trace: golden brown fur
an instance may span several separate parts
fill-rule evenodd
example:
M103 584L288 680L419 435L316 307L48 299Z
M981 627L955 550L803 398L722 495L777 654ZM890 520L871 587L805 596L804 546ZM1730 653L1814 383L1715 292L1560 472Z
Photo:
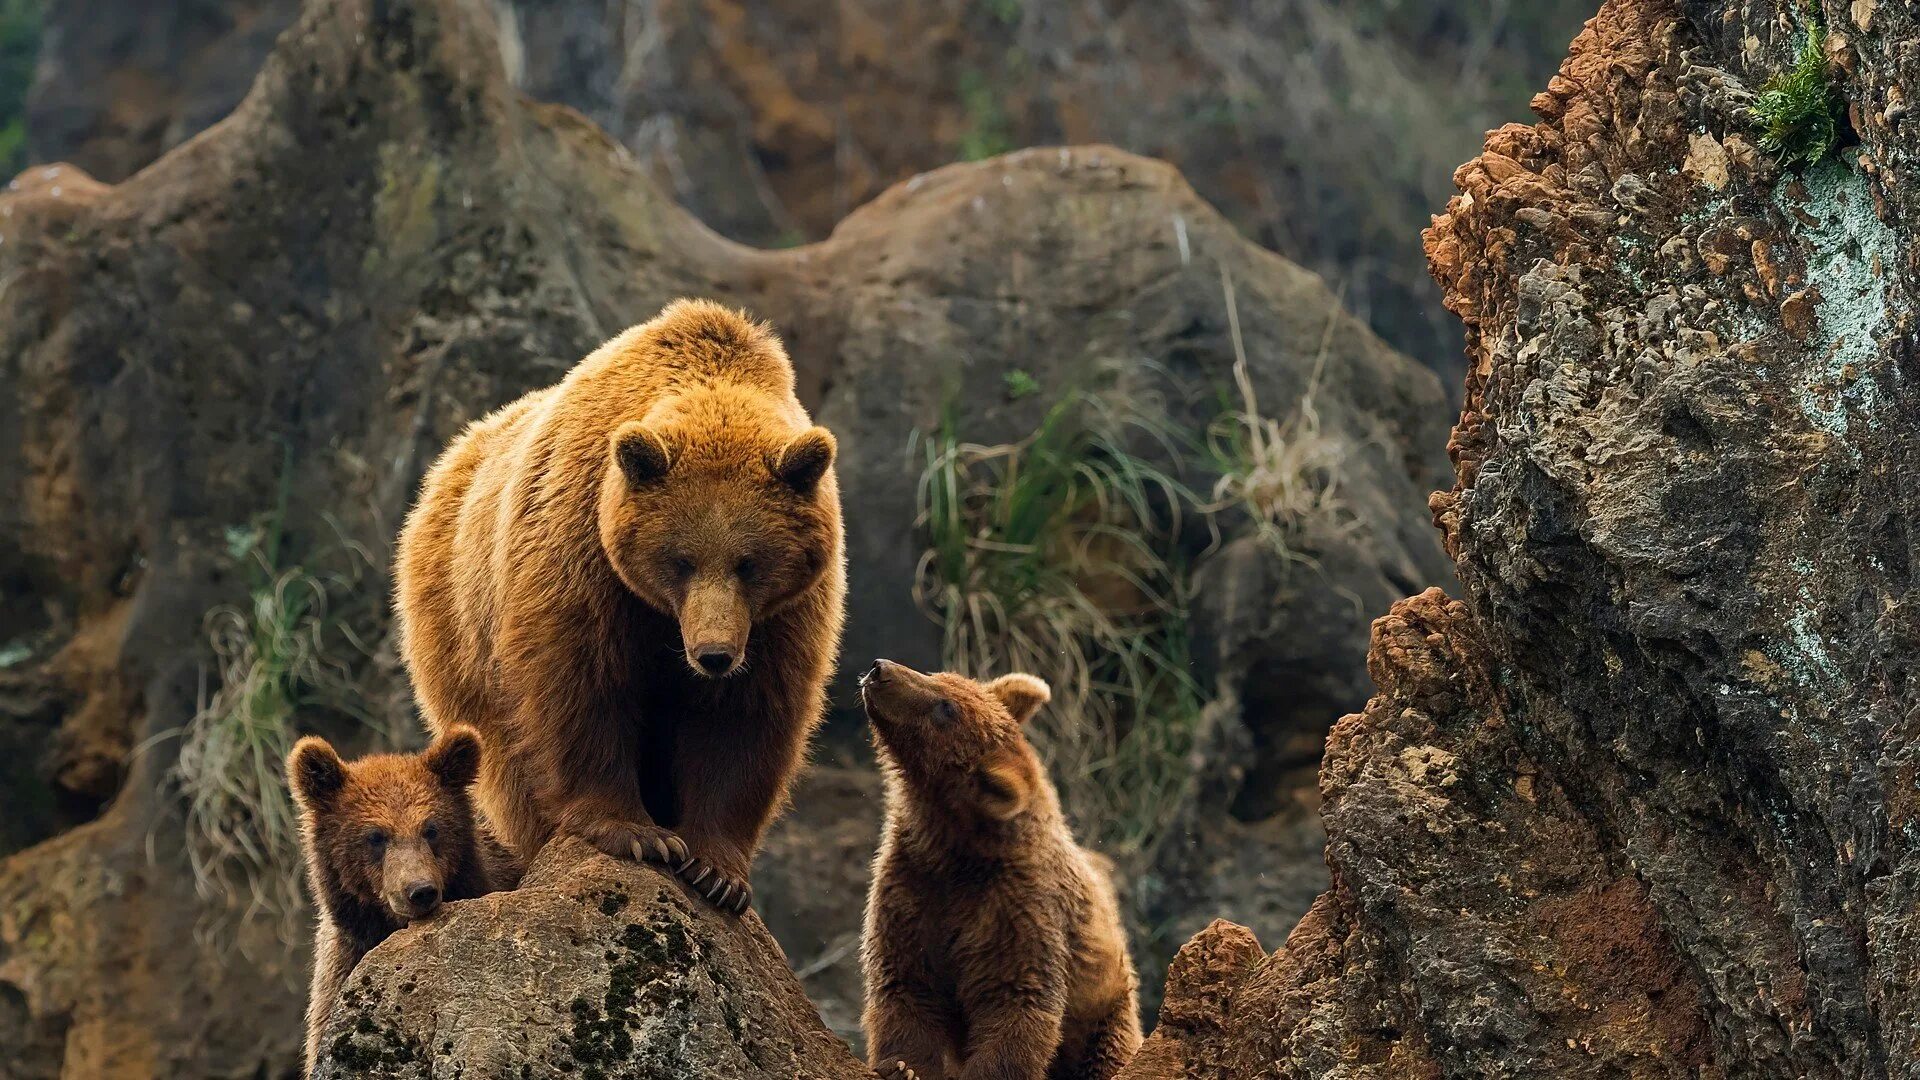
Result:
M479 737L469 728L455 727L418 755L373 755L348 764L322 739L308 736L295 745L287 764L290 786L298 808L311 892L319 909L308 1011L307 1067L310 1072L317 1057L320 1034L333 1002L359 958L400 927L434 914L444 902L468 899L516 885L521 869L484 834L469 792L483 757Z
M513 848L528 858L557 831L578 835L611 854L667 862L724 910L745 910L750 862L821 718L841 627L845 581L833 438L811 423L795 397L792 366L772 331L712 302L681 301L597 349L555 386L532 393L472 425L437 461L400 538L396 592L404 656L429 725L473 724L490 742L479 785L482 806Z
M1009 675L984 685L953 674L926 675L883 659L861 681L886 776L887 816L868 903L863 951L867 999L864 1020L870 1061L884 1077L932 1080L1107 1080L1132 1056L1141 1042L1135 978L1111 882L1094 855L1077 846L1061 814L1058 798L1020 727L1049 697L1045 683L1029 675Z

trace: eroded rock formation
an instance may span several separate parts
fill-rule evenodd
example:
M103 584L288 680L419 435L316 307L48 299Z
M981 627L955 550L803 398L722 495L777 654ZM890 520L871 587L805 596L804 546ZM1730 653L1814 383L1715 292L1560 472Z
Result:
M1463 191L1426 236L1433 269L1467 328L1468 400L1451 445L1459 480L1431 504L1461 577L1462 600L1430 590L1376 622L1370 666L1380 693L1330 736L1322 775L1332 886L1276 953L1264 956L1238 928L1212 927L1176 960L1161 1025L1129 1077L1886 1077L1920 1069L1915 748L1920 745L1913 574L1920 395L1915 395L1920 177L1908 101L1920 80L1912 5L1826 2L1827 54L1855 134L1830 162L1787 170L1757 148L1748 106L1804 41L1806 17L1770 4L1609 0L1535 107L1540 124L1502 128L1456 177Z
M178 728L217 685L204 615L258 587L239 543L269 522L283 567L358 543L372 564L337 600L377 608L389 545L425 463L462 424L562 372L601 340L681 294L715 295L776 322L797 360L805 403L840 435L856 572L847 655L935 663L941 630L913 609L915 463L908 439L951 416L963 437L992 444L1026 437L1056 397L1076 387L1151 397L1194 428L1215 416L1235 357L1222 277L1233 280L1242 341L1261 403L1283 414L1323 369L1315 400L1323 431L1349 447L1340 484L1358 523L1313 540L1316 567L1229 545L1242 602L1195 624L1223 748L1187 820L1197 848L1175 845L1141 877L1173 942L1218 913L1276 931L1291 924L1320 872L1311 815L1240 791L1297 757L1295 728L1360 705L1365 616L1447 572L1418 502L1438 478L1442 396L1433 378L1381 343L1314 276L1246 242L1169 167L1102 147L1033 151L929 174L886 193L819 245L767 253L723 241L666 198L621 147L571 109L528 102L510 85L490 23L464 0L322 0L288 31L236 113L115 186L68 166L31 169L0 211L0 582L7 662L0 666L0 727L9 804L32 809L0 830L0 1045L25 1048L12 1064L29 1076L197 1077L283 1070L297 1056L301 955L266 938L194 940L200 914L179 853L178 800L163 787ZM842 977L872 839L850 816L880 813L855 781L800 806L761 867L761 911L846 1031L858 982ZM361 703L405 731L411 711L377 611L366 611L369 657L351 657ZM1234 893L1167 890L1154 876L1186 877L1174 855L1241 867ZM298 722L345 738L354 728L339 712L309 706ZM1018 368L1046 392L1015 398L1002 377ZM1255 841L1272 830L1293 838L1285 848Z

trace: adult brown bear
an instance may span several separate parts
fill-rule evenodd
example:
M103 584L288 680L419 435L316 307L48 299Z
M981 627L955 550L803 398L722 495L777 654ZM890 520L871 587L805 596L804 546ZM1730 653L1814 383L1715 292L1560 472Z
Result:
M402 647L426 721L435 731L470 723L488 742L479 785L480 804L510 846L527 859L556 832L578 835L611 854L668 863L720 908L746 909L750 863L820 720L843 621L845 571L832 435L812 423L795 396L792 364L771 329L712 302L680 301L597 349L555 386L525 396L470 426L434 465L399 540L397 606Z

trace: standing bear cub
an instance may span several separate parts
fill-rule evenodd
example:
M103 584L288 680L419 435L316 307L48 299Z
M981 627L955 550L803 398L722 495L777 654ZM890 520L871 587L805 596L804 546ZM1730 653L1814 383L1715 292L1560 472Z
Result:
M527 859L555 833L577 835L609 854L667 864L723 911L746 910L750 863L821 719L842 623L845 576L833 436L812 424L796 398L793 366L771 329L710 301L679 301L591 353L556 386L531 393L470 426L435 463L402 533L397 558L397 609L403 650L426 721L436 730L471 723L489 742L478 789L482 806L510 846Z
M1136 983L1111 883L1094 856L1075 844L1046 773L1021 728L1051 696L1045 682L1015 673L984 684L950 673L930 675L881 659L861 679L863 702L877 739L886 780L886 820L869 898L862 954L867 996L864 1019L870 1062L887 1079L1105 1080L1116 1073L1141 1045Z
M518 866L487 844L469 792L483 759L480 739L471 729L455 726L419 755L381 754L345 763L328 742L316 737L304 737L294 747L286 764L290 787L298 808L311 892L319 909L308 1010L307 1069L311 1072L317 1057L320 1035L333 1002L359 959L399 928L435 913L443 902L475 898L517 884Z

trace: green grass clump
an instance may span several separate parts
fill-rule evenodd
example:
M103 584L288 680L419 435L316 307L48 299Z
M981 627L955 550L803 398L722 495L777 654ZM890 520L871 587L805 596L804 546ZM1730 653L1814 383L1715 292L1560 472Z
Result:
M0 170L11 176L27 165L25 117L26 97L33 79L41 35L40 4L35 0L0 0Z
M1032 435L1014 444L982 445L961 442L949 419L929 441L919 489L919 525L928 539L915 590L923 608L944 627L944 663L975 678L1022 670L1045 676L1054 687L1055 701L1035 722L1035 740L1057 777L1067 810L1102 842L1129 853L1146 847L1170 818L1189 772L1187 758L1203 697L1188 671L1185 567L1177 549L1182 513L1198 500L1172 476L1128 448L1134 440L1178 459L1180 435L1140 414L1125 414L1089 396L1073 395L1050 410Z
M1813 8L1807 6L1807 35L1791 68L1769 80L1755 99L1751 111L1763 149L1778 156L1783 163L1816 163L1831 153L1839 139L1844 100L1828 77L1824 52L1824 31Z
M280 531L277 522L267 528L235 530L228 537L229 550L253 569L254 581L246 604L218 606L204 620L213 663L204 675L202 692L194 715L182 726L161 736L180 740L175 764L167 771L167 787L183 804L185 848L198 895L211 903L199 928L202 937L214 941L245 941L236 931L240 924L263 920L286 943L303 936L302 864L296 818L285 783L284 761L300 731L297 720L311 709L342 715L371 727L385 740L388 733L365 702L353 673L354 663L369 653L338 600L356 593L364 568L371 564L358 546L343 544L344 556L325 555L346 569L321 573L303 565L279 566ZM205 687L205 674L213 674L215 686Z

